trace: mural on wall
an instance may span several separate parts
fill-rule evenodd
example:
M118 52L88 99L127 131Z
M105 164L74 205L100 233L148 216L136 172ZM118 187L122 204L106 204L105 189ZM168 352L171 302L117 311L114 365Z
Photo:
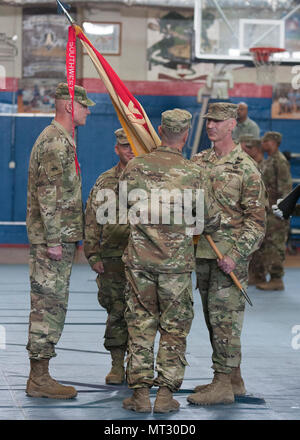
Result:
M18 112L23 113L55 113L55 91L57 86L58 80L56 79L23 79L19 81L18 99L17 97L18 107Z
M274 86L273 91L273 97L271 114L273 119L300 119L300 89L298 90L294 89L291 84L287 83L279 83Z
M192 64L192 57L193 16L186 17L174 11L166 14L159 18L152 18L148 20L147 33L147 55L148 67L147 80L154 80L164 79L169 80L175 79L180 80L205 80L208 73L212 72L213 68L213 64L209 63L208 64L202 63Z
M22 46L23 54L23 78L56 78L61 79L65 78L65 49L68 36L68 27L64 16L60 16L56 14L24 14L23 19L23 42Z
M66 81L66 57L65 53L68 36L68 28L65 17L57 14L55 9L44 9L30 8L23 11L23 24L22 57L23 61L22 68L22 78L19 82L18 99L17 97L18 112L43 113L54 113L55 109L55 90L59 81ZM76 16L73 10L72 16Z
M298 51L299 50L300 30L300 14L296 13L286 20L285 25L286 30L285 37L286 41L286 45L292 50Z

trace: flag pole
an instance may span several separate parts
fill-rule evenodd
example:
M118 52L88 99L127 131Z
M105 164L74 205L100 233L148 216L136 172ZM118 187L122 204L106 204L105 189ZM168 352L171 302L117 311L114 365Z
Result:
M253 305L245 289L244 289L239 281L233 272L230 272L229 275L236 286L240 291L250 305L253 306ZM205 237L216 254L219 259L221 259L224 257L223 256L213 241L210 235L205 235Z
M56 0L58 8L59 9L62 11L72 26L75 24L76 24L75 21L68 12L63 5L59 0Z

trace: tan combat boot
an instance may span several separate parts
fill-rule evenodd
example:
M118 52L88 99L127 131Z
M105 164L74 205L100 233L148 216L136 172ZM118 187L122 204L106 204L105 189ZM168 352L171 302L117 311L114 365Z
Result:
M124 358L126 350L119 348L114 348L110 350L112 361L112 366L111 370L108 375L107 375L105 380L107 385L108 384L121 384L123 383L125 379Z
M180 405L179 402L174 399L173 400L173 395L171 391L168 387L164 386L166 387L160 387L157 393L157 394L154 406L154 413L166 413L179 410Z
M187 397L188 402L197 405L212 405L221 403L225 404L229 404L234 402L234 396L232 387L231 382L231 375L229 374L215 372L214 381L207 389L202 391L203 392L198 392Z
M284 290L284 286L283 282L281 278L270 278L272 279L268 282L260 283L256 285L256 288L267 291L280 291Z
M244 382L241 375L240 368L241 367L235 367L237 368L232 368L232 372L231 373L230 372L232 389L235 396L239 396L244 395L246 394L246 390L244 384ZM215 383L215 376L210 384L200 385L195 387L194 390L195 393L200 392L202 392L208 389Z
M246 391L243 379L241 375L240 367L235 367L237 368L232 368L231 377L231 383L233 392L235 396L241 396L246 394Z
M140 388L134 389L133 394L132 396L124 400L123 401L123 408L127 409L128 410L132 410L137 412L146 413L151 412L152 410L151 404L149 396L149 388L147 387L142 387L144 388Z
M29 396L34 397L45 397L57 399L70 399L76 397L77 393L76 389L71 386L64 386L59 383L50 376L48 371L49 365L49 359L44 359L38 360L30 359L31 369L29 378L27 382L26 392Z
M202 392L209 389L216 381L216 376L214 372L214 376L212 382L208 384L199 385L195 387L193 391L194 391L194 393Z

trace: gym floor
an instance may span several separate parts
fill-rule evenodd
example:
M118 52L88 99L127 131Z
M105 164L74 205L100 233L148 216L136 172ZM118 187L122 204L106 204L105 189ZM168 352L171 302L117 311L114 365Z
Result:
M28 397L25 393L26 382L29 374L29 363L26 349L29 312L30 308L28 268L27 264L0 264L0 420L152 420L300 420L300 391L299 372L300 350L300 333L299 256L287 261L285 277L285 292L263 292L249 286L248 293L253 303L253 308L247 304L242 338L243 353L242 372L247 390L247 396L236 398L235 404L200 407L189 405L186 399L196 385L210 382L213 373L211 367L211 350L202 313L199 292L194 290L195 316L187 345L187 359L189 363L181 389L175 395L181 406L179 412L165 415L140 414L122 409L122 400L132 394L127 385L109 386L105 384L105 377L110 368L110 356L103 346L106 313L97 302L95 276L87 264L74 264L71 280L69 306L65 327L57 348L57 357L50 362L50 370L53 377L64 384L76 386L78 393L77 399L66 401ZM154 402L157 389L152 388L150 401Z

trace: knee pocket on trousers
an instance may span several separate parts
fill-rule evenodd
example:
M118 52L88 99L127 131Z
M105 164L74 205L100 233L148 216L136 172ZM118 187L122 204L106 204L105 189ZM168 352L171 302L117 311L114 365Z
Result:
M100 291L99 289L98 294L98 300L99 304L109 312L110 310L110 299L107 294L106 296L101 289Z
M109 312L110 308L111 300L110 295L106 292L104 287L101 281L100 276L97 276L96 281L98 288L98 300L99 304Z

